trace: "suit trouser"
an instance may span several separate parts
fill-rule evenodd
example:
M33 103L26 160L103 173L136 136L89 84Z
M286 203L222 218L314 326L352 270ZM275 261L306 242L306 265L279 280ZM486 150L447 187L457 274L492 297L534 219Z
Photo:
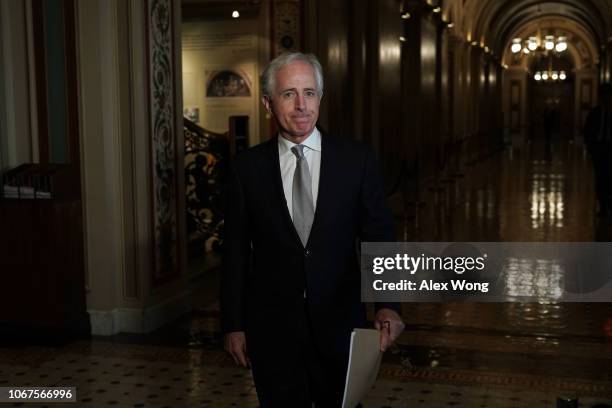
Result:
M311 408L313 402L316 408L337 408L341 406L343 396L348 358L348 349L346 355L336 356L324 355L314 342L312 336L312 329L306 328L304 337L300 343L295 345L292 352L281 351L271 359L259 359L255 350L250 356L255 384L261 408L299 408L306 407ZM282 336L278 338L271 334L270 341L282 341Z

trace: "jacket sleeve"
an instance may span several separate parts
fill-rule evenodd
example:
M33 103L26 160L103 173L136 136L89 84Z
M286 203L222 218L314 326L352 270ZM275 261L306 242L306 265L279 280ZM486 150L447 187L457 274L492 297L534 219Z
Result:
M384 186L379 165L372 150L368 149L366 153L365 167L362 182L360 238L361 242L395 242L396 238L395 223L393 215L387 204L384 190ZM376 311L384 308L388 308L400 313L401 308L399 303L385 303L375 303Z
M246 277L250 263L251 245L248 227L248 218L245 203L244 192L237 171L233 167L229 174L226 190L225 220L224 225L225 231L221 283L220 305L221 309L221 328L224 333L245 330L245 291Z

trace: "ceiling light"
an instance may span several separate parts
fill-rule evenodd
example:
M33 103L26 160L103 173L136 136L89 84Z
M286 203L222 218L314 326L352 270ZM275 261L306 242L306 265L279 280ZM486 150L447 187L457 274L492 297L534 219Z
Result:
M409 12L404 12L406 13L401 14L401 18L404 19L409 19L411 16Z
M239 11L235 10L232 13L232 17L235 18L239 18L240 16L240 15Z
M544 81L548 80L549 76L547 72L543 72L541 76L542 80L546 80Z
M564 80L567 78L565 71L560 71L559 78L559 79L563 81Z
M522 49L524 50L522 50L524 54L529 54L530 52L530 50L526 47L524 48Z
M432 11L435 13L439 13L441 11L441 7L437 6L439 7L435 7Z
M557 80L559 79L559 76L557 71L553 71L551 76L552 80L556 81Z
M513 39L510 48L512 53L516 54L522 51L527 55L531 52L536 53L542 51L553 51L559 53L564 52L568 47L567 36L556 36L552 34L546 35L542 41L539 31L538 34L528 37L528 39L524 40L518 37Z
M452 28L454 27L454 23L453 22L449 22L447 25L448 28Z
M540 72L539 71L535 73L534 78L536 81L540 81L542 78L542 76Z
M403 36L400 36L399 39L401 42L405 42L406 40L407 39Z
M558 40L557 45L556 43L555 50L558 52L562 52L566 50L568 46L567 47L566 37L559 37Z
M534 51L536 50L538 46L536 37L531 37L528 39L527 46L530 51Z

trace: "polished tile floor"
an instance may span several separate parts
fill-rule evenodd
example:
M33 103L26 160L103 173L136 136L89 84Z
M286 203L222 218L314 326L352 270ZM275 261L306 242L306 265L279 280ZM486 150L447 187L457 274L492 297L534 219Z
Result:
M376 386L364 401L364 407L478 407L507 408L556 407L557 397L579 398L580 407L603 408L612 406L612 303L579 304L542 302L538 303L424 303L403 305L407 329L399 341L399 351L386 354ZM217 274L212 270L206 283L194 298L194 313L150 335L121 335L52 348L42 347L0 349L0 386L71 385L77 387L78 403L64 406L103 407L258 407L250 371L234 367L233 362L221 351L216 296ZM467 169L442 190L434 189L423 200L426 204L399 226L404 240L438 241L610 241L610 222L596 218L591 167L581 145L558 142L550 146L533 143L503 151Z

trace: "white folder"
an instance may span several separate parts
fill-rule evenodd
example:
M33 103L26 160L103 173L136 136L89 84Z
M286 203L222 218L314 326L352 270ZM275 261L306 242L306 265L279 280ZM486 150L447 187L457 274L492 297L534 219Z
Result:
M380 350L380 331L373 329L354 329L351 336L350 352L345 387L342 408L354 408L358 405L375 383L378 373L383 354Z

